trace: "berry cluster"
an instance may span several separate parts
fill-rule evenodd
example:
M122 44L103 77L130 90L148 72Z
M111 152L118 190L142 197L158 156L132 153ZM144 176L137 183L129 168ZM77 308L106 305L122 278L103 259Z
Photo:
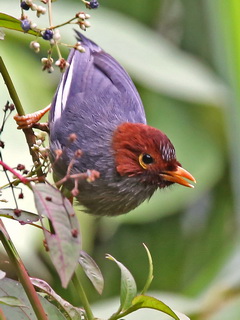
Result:
M46 13L46 8L42 7L44 6L39 6L32 2L34 1L31 0L25 0L27 1L22 1L20 5L22 9L27 11L27 10L31 9L32 11L36 11L37 16L40 17L41 15Z
M33 49L37 54L40 50L40 44L36 41L31 41L30 44L30 48Z
M58 59L55 63L55 64L58 68L59 66L60 71L63 72L69 67L69 63L63 58Z
M32 2L34 1L31 0L27 0L25 1L21 1L21 5L20 3L21 9L26 11L30 9L33 11L36 11L37 17L39 17L44 14L46 13L46 8L42 7L44 6L39 6ZM24 32L28 32L30 29L33 30L37 31L37 25L36 23L32 23L22 12L22 19L21 17L22 23L21 21L21 26Z
M85 13L86 12L80 12L76 14L76 18L78 19L77 22L79 25L81 29L85 31L87 29L85 28L89 28L91 25L89 21L87 21L90 17L90 15Z
M51 56L52 55L53 47L56 46L57 48L59 59L55 62L55 66L59 68L61 72L65 71L69 64L66 60L62 58L58 46L60 42L61 36L59 30L54 26L50 25L50 27L42 29L38 28L36 23L31 22L28 18L24 13L24 10L27 11L29 10L36 11L38 18L41 15L46 13L46 8L39 6L35 4L35 0L27 0L23 1L21 0L20 4L22 11L21 26L23 31L27 32L31 30L35 31L37 37L41 37L50 43L50 49L48 52L48 58L42 58L42 69L46 70L50 73L54 71L53 65L54 61ZM90 22L88 20L90 19L90 15L84 12L79 12L73 18L62 24L58 27L71 23L75 23L78 24L80 28L84 31L91 26ZM97 0L82 0L85 4L88 9L94 9L98 8L99 4ZM30 48L37 53L40 51L40 45L36 38L36 40L30 42ZM84 46L82 48L80 41L73 47L81 52L85 52ZM48 1L41 0L45 5Z
M43 71L47 70L49 72L47 73L51 73L55 70L54 69L52 65L54 61L51 57L47 58L42 58L41 61L43 66L42 69Z
M74 47L75 49L83 53L85 52L85 48L81 45L81 42L77 42L77 43Z
M49 148L45 147L44 142L46 138L46 134L43 132L39 132L41 133L35 133L36 139L36 143L30 148L33 150L38 152L39 153L39 157L44 160L47 159L49 151Z
M44 40L51 40L53 37L53 31L49 29L47 29L43 32L42 37Z

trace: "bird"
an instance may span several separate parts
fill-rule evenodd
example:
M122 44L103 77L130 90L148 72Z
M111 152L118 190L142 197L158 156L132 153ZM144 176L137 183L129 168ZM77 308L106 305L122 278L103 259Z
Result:
M173 145L167 136L161 131L147 124L144 108L138 92L129 75L115 59L87 37L76 31L78 41L84 49L83 53L75 48L70 51L68 58L69 67L63 74L52 102L49 117L50 141L50 153L55 179L59 180L63 178L70 169L72 175L97 170L99 177L90 182L85 179L79 179L76 184L79 192L76 196L77 201L83 206L85 212L98 216L115 216L128 213L153 195L156 190L165 188L175 183L188 187L194 187L188 180L196 182L195 178L183 168L176 158L176 153ZM64 182L64 188L70 190L74 188L74 182L71 178ZM81 156L75 157L77 150L81 150Z

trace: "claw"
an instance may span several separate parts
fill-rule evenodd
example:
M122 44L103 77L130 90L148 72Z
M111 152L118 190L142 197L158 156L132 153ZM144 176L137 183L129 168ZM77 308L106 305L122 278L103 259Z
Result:
M51 105L49 105L43 109L30 114L25 115L21 116L17 115L14 116L14 120L15 120L18 126L17 129L25 129L33 127L33 125L37 123L50 109Z

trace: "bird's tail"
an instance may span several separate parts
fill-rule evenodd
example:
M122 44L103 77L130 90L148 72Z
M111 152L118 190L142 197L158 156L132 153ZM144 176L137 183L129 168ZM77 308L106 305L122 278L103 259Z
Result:
M72 49L68 57L69 68L64 72L53 100L51 109L50 114L50 122L56 120L61 117L63 111L68 104L69 106L69 101L76 95L82 93L86 93L88 89L93 87L93 82L91 79L92 75L91 70L94 70L88 67L91 65L90 61L93 61L92 54L101 52L102 50L98 45L84 36L80 32L75 30L77 40L81 42L81 46L84 47L85 51L84 53L80 52L76 49Z
M74 30L76 33L76 37L77 41L80 41L82 46L85 47L89 48L91 50L89 51L95 52L99 52L103 50L94 42L86 37L80 32L76 30Z

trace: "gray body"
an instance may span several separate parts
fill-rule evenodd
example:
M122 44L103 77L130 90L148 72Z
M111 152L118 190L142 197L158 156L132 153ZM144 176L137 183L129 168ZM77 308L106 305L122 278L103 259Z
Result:
M94 169L100 172L100 178L91 183L84 180L79 182L79 194L77 198L81 204L85 206L87 212L98 215L116 215L129 212L154 193L157 186L140 183L138 177L120 176L116 170L112 145L112 137L117 127L124 122L141 123L146 123L144 109L138 93L131 79L124 69L109 55L88 39L79 34L85 53L72 49L68 59L70 66L63 75L53 100L49 118L50 130L50 146L51 156L54 162L56 148L63 150L63 154L54 165L54 172L59 179L65 176L69 163L73 159L75 150L81 149L83 153L73 166L72 173L85 172L89 169ZM76 134L77 138L75 142L69 143L69 136L72 132ZM69 190L73 189L73 182L69 181L65 184Z

